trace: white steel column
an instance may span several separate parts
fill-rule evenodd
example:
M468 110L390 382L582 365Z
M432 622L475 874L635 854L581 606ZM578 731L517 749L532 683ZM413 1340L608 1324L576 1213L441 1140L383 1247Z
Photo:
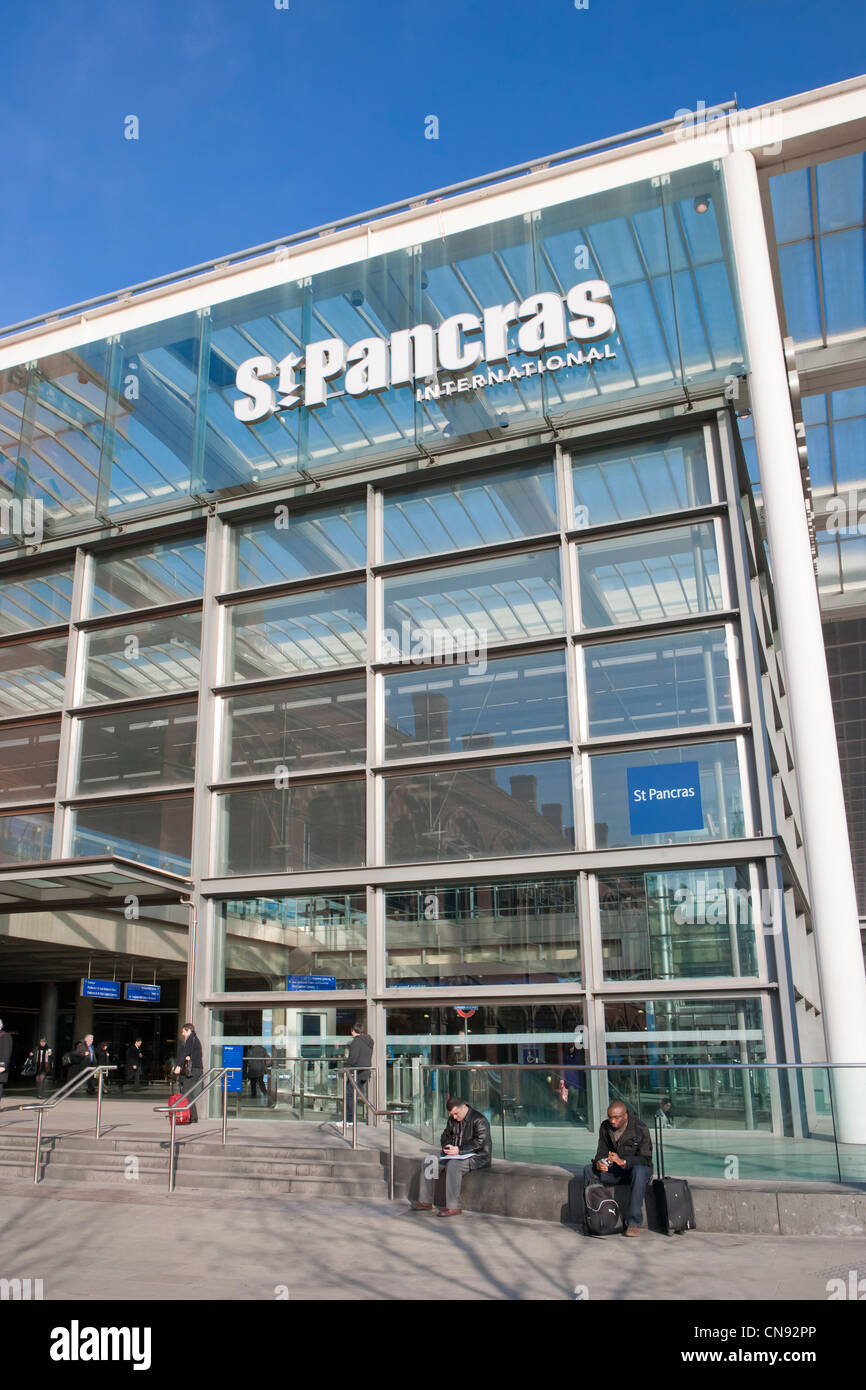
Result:
M817 590L809 539L787 375L763 221L756 166L751 152L735 151L724 158L724 172L748 359L756 445L790 714L793 749L800 794L805 849L828 1060L833 1063L860 1063L866 1068L866 990L853 871ZM837 1136L844 1142L866 1143L866 1069L834 1073Z

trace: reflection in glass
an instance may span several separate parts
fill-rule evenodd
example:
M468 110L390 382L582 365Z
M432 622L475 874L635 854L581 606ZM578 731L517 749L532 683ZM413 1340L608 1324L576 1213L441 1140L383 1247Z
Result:
M557 530L555 487L552 465L534 464L488 474L468 476L438 484L386 493L383 502L385 547L383 556L386 561L466 548L548 533Z
M362 663L366 657L366 588L362 583L291 594L263 601L233 605L228 612L228 681L254 679L269 675L288 675Z
M653 532L578 545L581 616L584 628L660 620L722 609L722 590L714 528L710 522L692 526L667 528Z
M128 790L162 784L191 782L194 775L197 710L196 701L167 706L152 706L136 711L122 711L109 716L92 716L80 721L80 756L75 790L80 793L96 793L121 788Z
M199 680L201 614L196 612L135 624L131 623L86 633L84 639L85 661L85 702L96 702L171 693L177 691L197 689Z
M362 892L338 892L307 896L285 896L235 899L219 902L216 957L221 961L213 987L219 991L285 990L288 976L335 976L337 988L364 988L366 984L366 894Z
M73 858L114 855L180 875L188 875L190 868L192 798L185 796L161 800L111 802L76 808L73 815L73 833L70 853Z
M754 904L748 867L734 866L602 875L598 876L603 962L605 979L666 979L757 975L754 921L760 921L764 902Z
M561 851L574 848L573 811L569 760L555 760L391 777L385 780L386 860L391 863L468 859Z
M590 736L597 737L733 721L731 665L725 629L716 629L595 645L584 648L586 671Z
M63 704L68 639L64 636L40 641L17 643L0 646L0 717L11 717L59 710Z
M234 577L230 587L247 588L316 576L361 567L366 564L366 500L347 502L337 506L313 510L293 510L285 504L278 504L273 512L259 519L239 524L236 532L234 554Z
M203 537L183 536L176 539L120 551L113 551L95 555L93 566L93 585L87 608L87 616L97 616L201 597L203 590L205 542Z
M417 985L488 985L580 981L580 936L575 880L544 880L388 890L385 895L386 941L386 977L388 982L403 981Z
M388 578L384 582L384 617L385 635L383 659L410 658L424 642L450 640L457 650L482 651L491 644L559 633L564 628L559 552L552 549Z
M54 721L33 725L0 726L0 803L6 804L22 801L53 799L56 788L60 723Z
M703 504L711 501L708 470L703 433L696 430L669 436L633 441L573 455L572 470L577 525L586 526L644 517Z
M563 740L568 738L568 720L565 653L554 651L484 662L480 671L470 666L446 666L431 670L407 671L385 677L385 758L401 758Z
M222 796L223 829L220 873L289 872L304 869L349 867L364 864L366 844L365 782L361 779L327 783L304 783L288 787L232 792Z
M736 744L732 741L638 750L623 753L599 755L591 758L591 765L596 845L600 849L608 845L663 844L742 837L746 832ZM699 770L703 828L632 834L630 830L630 805L627 773L631 769L668 766L685 762L697 762Z
M306 770L364 762L366 747L366 681L361 679L332 681L292 686L283 690L231 697L225 701L223 777L272 775L278 766Z
M52 810L25 813L17 812L0 814L0 864L12 864L23 861L40 862L51 858L54 815Z
M71 612L72 584L72 565L68 564L34 571L18 576L0 579L0 636L69 622Z

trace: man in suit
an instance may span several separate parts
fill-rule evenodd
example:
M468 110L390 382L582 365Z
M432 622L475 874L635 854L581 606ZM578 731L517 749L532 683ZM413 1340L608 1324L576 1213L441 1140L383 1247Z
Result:
M184 1096L200 1083L203 1072L203 1060L202 1045L196 1034L192 1023L186 1023L182 1029L182 1037L173 1071L178 1080L178 1089ZM196 1123L198 1118L195 1103L189 1105L191 1123Z
M76 1077L85 1069L97 1065L97 1058L93 1043L93 1033L87 1033L81 1042L76 1045L73 1056ZM86 1091L88 1095L96 1094L97 1087L95 1079L92 1075L87 1084Z
M372 1037L365 1032L362 1024L356 1023L351 1027L352 1041L347 1052L346 1067L354 1070L350 1073L360 1089L365 1093L369 1079L374 1045ZM346 1120L348 1124L354 1124L355 1102L355 1091L346 1079ZM368 1107L364 1106L365 1113Z
M133 1089L137 1091L141 1086L142 1065L141 1038L137 1038L127 1049L126 1060L126 1070L125 1079L127 1084L131 1084Z
M12 1050L12 1036L4 1031L2 1019L0 1022L0 1104L2 1104L2 1097L5 1085L9 1082L10 1077Z

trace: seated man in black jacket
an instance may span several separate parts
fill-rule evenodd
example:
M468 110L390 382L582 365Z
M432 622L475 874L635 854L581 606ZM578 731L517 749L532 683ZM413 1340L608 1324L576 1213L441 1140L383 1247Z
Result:
M438 1212L440 1217L456 1216L462 1212L458 1203L464 1174L471 1169L490 1166L492 1155L490 1126L485 1116L457 1098L449 1097L447 1104L449 1118L441 1137L442 1159L427 1156L423 1162L419 1186L419 1201L410 1203L413 1210L431 1210L434 1185L444 1165L446 1181L446 1207Z
M597 1152L594 1161L584 1167L584 1187L596 1183L613 1186L623 1182L629 1184L630 1190L625 1235L635 1237L639 1235L642 1222L644 1196L652 1174L652 1146L648 1127L639 1120L630 1116L624 1103L615 1102L608 1107L606 1120L600 1126Z

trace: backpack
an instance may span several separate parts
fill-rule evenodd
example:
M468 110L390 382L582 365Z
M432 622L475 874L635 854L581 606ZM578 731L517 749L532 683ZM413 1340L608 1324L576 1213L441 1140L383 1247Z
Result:
M620 1231L622 1225L620 1212L616 1202L610 1193L610 1189L599 1183L587 1185L584 1191L585 1229L587 1235L604 1236Z

